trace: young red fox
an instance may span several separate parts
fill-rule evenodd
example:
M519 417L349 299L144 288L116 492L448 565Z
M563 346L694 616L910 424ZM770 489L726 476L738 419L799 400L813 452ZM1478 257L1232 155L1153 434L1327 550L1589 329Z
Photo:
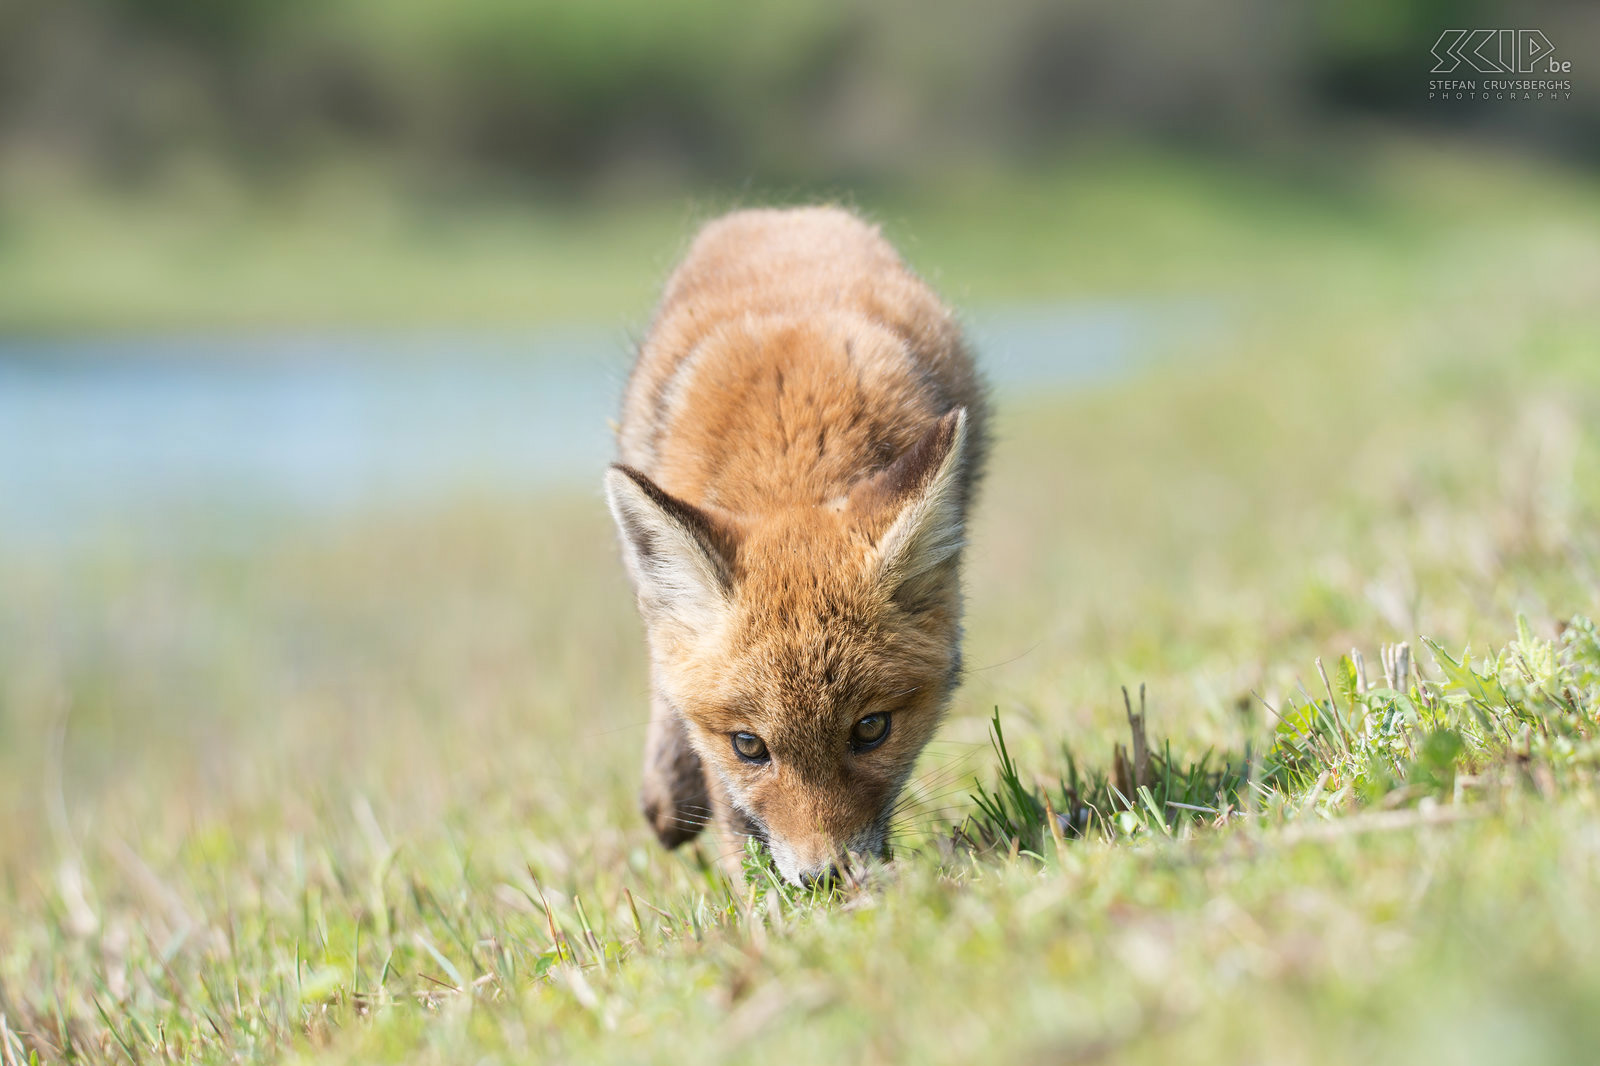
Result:
M621 461L606 473L606 491L648 636L653 694L641 797L644 814L668 848L684 842L714 818L727 868L736 872L746 836L764 841L785 879L803 885L828 876L845 853L884 854L893 806L919 753L936 730L961 671L960 563L966 516L987 447L985 395L954 318L871 225L836 207L738 211L706 225L671 278L625 389L618 440Z

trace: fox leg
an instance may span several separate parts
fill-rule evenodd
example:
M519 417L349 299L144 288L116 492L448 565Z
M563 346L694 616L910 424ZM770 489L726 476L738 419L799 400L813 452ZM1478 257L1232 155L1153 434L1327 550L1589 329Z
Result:
M643 814L664 847L673 848L693 838L712 817L712 808L700 759L690 745L683 724L671 706L658 695L653 695L651 715L647 731L640 802Z

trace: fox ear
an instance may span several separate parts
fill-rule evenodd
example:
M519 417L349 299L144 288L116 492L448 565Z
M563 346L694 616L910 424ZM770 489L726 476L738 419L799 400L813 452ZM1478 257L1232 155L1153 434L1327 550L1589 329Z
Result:
M643 473L622 464L613 464L604 476L608 503L621 536L625 561L636 591L641 611L648 625L663 621L683 626L696 633L713 626L726 605L732 586L726 536L704 512L668 494Z
M893 509L895 516L876 543L877 565L882 578L892 586L895 599L914 609L946 586L946 566L955 561L964 542L966 493L965 463L967 414L964 406L946 414L890 466L868 482L859 494L862 505Z

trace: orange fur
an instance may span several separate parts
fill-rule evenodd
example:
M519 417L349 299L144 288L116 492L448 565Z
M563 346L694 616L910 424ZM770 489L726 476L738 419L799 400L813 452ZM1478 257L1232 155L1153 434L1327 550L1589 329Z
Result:
M985 396L954 319L873 228L843 209L821 208L740 211L707 224L670 280L627 386L618 436L621 463L607 473L607 490L647 628L654 694L642 800L647 816L668 846L690 838L711 810L730 854L752 833L767 843L785 876L801 882L822 875L847 851L884 853L891 805L943 713L960 672L960 552L966 513L987 448ZM871 751L851 747L851 730L863 715L889 713L890 735ZM762 739L771 758L759 765L740 758L731 743L736 732Z

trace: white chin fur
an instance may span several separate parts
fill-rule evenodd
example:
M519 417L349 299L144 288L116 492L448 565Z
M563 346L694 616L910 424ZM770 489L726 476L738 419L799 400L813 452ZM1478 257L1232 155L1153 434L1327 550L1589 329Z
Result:
M804 875L818 876L828 871L833 864L829 860L812 867L803 867L794 850L781 841L770 840L768 847L780 874L788 882L797 886L805 887ZM883 842L880 838L870 841L853 841L853 846L845 850L846 863L851 870L864 870L871 857L882 852Z

